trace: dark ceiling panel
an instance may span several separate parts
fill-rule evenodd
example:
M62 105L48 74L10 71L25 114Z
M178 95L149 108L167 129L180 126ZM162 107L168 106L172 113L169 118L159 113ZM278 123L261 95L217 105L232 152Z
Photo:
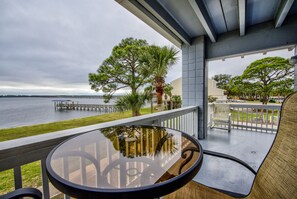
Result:
M187 0L158 0L158 1L175 19L184 29L191 37L195 37L199 35L205 35L206 33L192 8Z
M208 13L211 19L211 21L217 34L221 34L227 32L227 28L225 22L223 13L221 5L219 0L204 0L204 3Z
M247 27L248 26L249 26L261 23L266 21L270 21L274 19L275 15L275 14L280 3L280 0L247 0L246 20Z
M237 0L220 0L220 1L222 5L223 11L224 13L227 26L227 30L229 31L233 31L234 30L239 29L239 17L238 8L238 4Z

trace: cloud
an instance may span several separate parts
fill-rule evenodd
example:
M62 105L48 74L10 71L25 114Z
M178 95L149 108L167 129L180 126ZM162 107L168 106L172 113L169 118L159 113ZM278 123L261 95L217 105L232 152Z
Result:
M104 59L110 55L112 48L120 42L123 38L130 37L145 39L151 44L164 45L170 45L172 44L113 0L89 0L85 1L77 0L53 0L49 1L41 0L0 0L0 86L6 86L6 93L9 89L15 92L22 91L26 86L26 92L30 92L30 85L33 92L39 91L35 87L45 91L50 87L51 93L56 89L58 93L65 88L72 87L74 91L78 85L85 85L85 88L89 88L88 83L88 73L95 72ZM170 80L177 73L168 74ZM3 94L3 89L0 89L0 94Z
M96 71L99 65L110 55L112 48L120 42L123 38L130 37L145 39L151 44L164 45L172 45L169 41L136 17L120 5L115 0L49 0L0 0L0 94L13 93L35 93L39 92L46 93L78 92L93 93L88 84L88 74ZM257 56L248 55L244 59L238 58L228 58L224 62L220 60L208 62L209 68L209 76L226 73L233 75L240 75L247 65L257 58L265 57L261 54ZM181 76L182 64L181 53L179 53L179 61L170 70L165 81L169 82ZM283 52L268 53L264 56L275 56L280 55L285 57L289 57L293 55L293 51L288 52L284 50Z

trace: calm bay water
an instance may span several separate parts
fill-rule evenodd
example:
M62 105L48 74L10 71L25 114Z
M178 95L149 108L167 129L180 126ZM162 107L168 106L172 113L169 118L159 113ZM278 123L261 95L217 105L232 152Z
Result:
M51 100L58 100L67 99L72 100L76 102L90 104L104 104L103 99L99 98L65 98L43 97L0 97L0 129L4 128L8 128L20 126L24 126L43 123L46 123L84 117L103 114L104 113L93 111L80 111L76 110L60 111L56 111L54 108L54 102Z

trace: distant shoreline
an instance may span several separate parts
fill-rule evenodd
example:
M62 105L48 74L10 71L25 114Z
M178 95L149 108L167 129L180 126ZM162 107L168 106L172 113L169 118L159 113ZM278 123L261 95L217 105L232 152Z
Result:
M17 97L15 98L24 97L30 97L47 98L101 98L102 100L103 96L104 95L0 95L0 98L8 98ZM114 95L113 98L116 98L122 96L120 95Z

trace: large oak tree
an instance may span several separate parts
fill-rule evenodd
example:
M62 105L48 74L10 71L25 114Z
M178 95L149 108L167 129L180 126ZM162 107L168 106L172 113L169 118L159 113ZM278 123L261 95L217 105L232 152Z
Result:
M139 100L137 93L138 89L146 84L151 81L149 68L140 63L140 59L144 52L147 48L148 44L145 40L130 38L126 38L121 41L118 45L113 48L111 54L99 67L96 73L89 73L89 83L92 89L96 91L103 91L105 100L105 102L108 102L116 91L120 89L128 88L131 92L131 98L129 98L132 106L133 104L138 104L138 102L133 102L132 103L132 99ZM132 108L132 115L134 116L139 115L139 109Z
M253 62L246 68L241 77L244 81L248 81L259 87L261 99L263 104L267 104L270 96L274 88L279 87L284 83L288 84L288 82L293 82L286 79L292 79L294 71L294 66L290 64L288 59L286 59L279 57L267 57Z

